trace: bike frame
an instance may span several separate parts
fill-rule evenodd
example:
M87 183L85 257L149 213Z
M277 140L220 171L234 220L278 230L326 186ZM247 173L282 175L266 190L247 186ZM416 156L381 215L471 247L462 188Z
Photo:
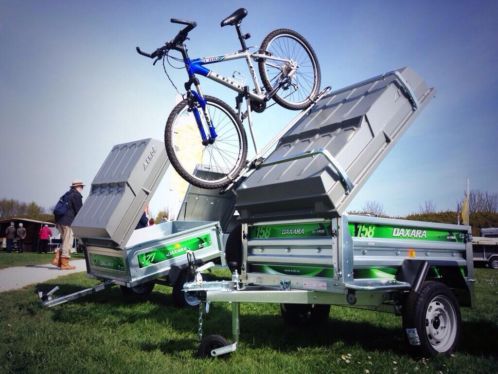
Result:
M204 67L205 65L240 59L245 59L255 88L255 92L247 91L249 98L256 101L263 102L269 99L269 96L262 93L261 87L251 60L257 61L259 59L271 60L283 62L288 62L289 60L281 58L269 56L265 54L261 54L257 52L249 52L249 50L245 50L218 56L205 57L184 61L189 74L198 74L204 76L229 88L237 92L242 93L246 92L245 86L242 85L230 78L225 77Z
M189 101L189 107L192 111L196 120L202 140L203 145L213 144L217 136L215 128L206 109L206 102L200 89L200 83L196 75L201 75L221 84L255 101L262 102L268 101L280 87L281 82L277 81L271 91L265 94L263 93L253 65L251 60L263 59L284 62L289 62L289 60L255 52L251 53L248 48L244 48L240 51L219 56L215 56L192 59L189 58L185 45L177 45L170 49L179 51L182 55L189 79L185 84L185 87ZM250 91L247 86L244 86L230 78L225 77L215 72L208 69L204 65L212 64L245 58L252 79L255 87L255 92ZM209 130L209 137L204 129L198 108L194 105L193 100L199 103L207 122ZM250 115L250 101L247 101L248 105L247 115L249 118L249 126L254 146L257 153L257 148L253 137ZM192 84L196 86L196 90L191 89Z

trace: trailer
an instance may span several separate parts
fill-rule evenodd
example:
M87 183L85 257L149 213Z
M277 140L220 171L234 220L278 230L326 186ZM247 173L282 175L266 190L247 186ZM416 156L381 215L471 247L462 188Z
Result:
M180 304L199 305L199 354L208 358L235 352L240 336L240 303L279 303L284 321L292 325L321 324L328 318L330 305L340 305L389 312L402 316L404 335L409 346L416 352L429 356L452 353L456 349L461 331L460 307L472 307L474 278L472 240L470 226L441 224L346 214L348 205L389 151L432 98L435 91L410 68L402 68L329 93L323 93L311 107L301 113L278 134L274 143L262 150L226 191L208 191L190 187L180 210L179 221L164 223L152 228L134 230L144 208L169 164L162 143L151 139L119 145L114 148L92 183L91 192L73 224L75 234L84 242L88 274L103 281L99 286L60 298L53 299L53 291L41 295L48 307L117 284L126 292L139 295L147 294L155 282L166 282L174 286L174 299ZM229 302L232 307L232 343L218 334L204 335L203 318L213 302ZM232 273L232 280L212 281L204 279L202 273L214 266L213 259L229 266ZM208 172L199 164L199 172Z
M242 176L235 187L236 203L240 225L228 239L225 250L226 258L233 271L232 281L203 281L199 273L195 281L184 285L184 292L201 296L199 333L201 340L198 352L201 356L212 357L228 354L236 350L240 335L240 303L278 303L285 322L292 325L321 324L328 318L330 305L340 305L389 312L402 316L404 334L409 345L415 352L430 356L452 353L456 348L461 331L460 307L472 307L474 279L471 230L469 226L441 224L394 219L348 215L345 208L403 133L434 95L434 91L411 69L403 68L330 93L319 100L313 108L286 131L271 154ZM214 302L227 302L232 304L232 344L218 334L204 335L202 319Z
M473 243L474 263L480 265L484 264L493 269L498 269L498 228L482 228L481 231L481 236L477 237L475 235L472 239Z
M88 275L102 281L97 286L59 297L55 296L56 288L46 292L38 292L44 306L51 307L103 290L111 286L118 285L125 296L129 297L144 298L151 293L156 283L171 285L173 289L173 302L178 307L199 305L198 299L182 292L183 284L193 279L195 269L213 261L224 264L222 225L230 225L230 220L221 215L222 223L218 220L217 211L212 211L210 215L203 214L185 205L180 220L161 223L140 229L135 229L145 208L169 165L162 142L150 138L114 146L92 182L90 194L75 218L72 227L75 235L84 247L86 266ZM212 201L207 197L202 202L211 207ZM195 190L188 194L188 199L195 198Z

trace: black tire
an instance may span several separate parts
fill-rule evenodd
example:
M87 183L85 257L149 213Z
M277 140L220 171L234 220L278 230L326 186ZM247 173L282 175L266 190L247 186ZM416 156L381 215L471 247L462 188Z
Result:
M120 287L122 293L126 298L142 300L148 298L152 292L155 285L155 281L151 281L135 286L131 287L121 286Z
M330 305L306 304L281 304L280 307L282 316L285 323L290 326L302 326L319 325L325 323L328 319L330 309Z
M167 154L171 163L180 176L192 185L202 188L209 189L223 188L232 182L238 175L246 163L247 153L247 138L241 122L233 110L223 101L211 96L205 96L206 102L206 110L214 125L218 135L212 144L203 145L193 113L189 111L188 104L186 99L177 104L169 116L166 124L164 139ZM196 172L196 166L200 162L209 173ZM205 118L201 109L199 108L205 131L208 132Z
M490 268L494 269L498 269L498 257L494 256L496 257L491 257L489 260L488 264Z
M278 90L273 98L277 103L285 108L293 110L301 110L307 108L312 102L318 94L320 89L321 75L320 68L317 57L313 49L306 39L298 33L292 30L286 29L277 29L268 34L263 41L260 48L260 54L265 54L276 57L290 59L298 63L298 68L297 72L291 79L291 85L288 84ZM274 83L281 77L286 75L281 71L290 65L268 59L261 59L258 64L260 74L264 86L267 92L272 92Z
M461 316L458 301L450 289L445 285L439 282L428 281L423 283L418 293L412 292L408 297L404 305L403 318L403 328L407 342L410 346L415 354L430 357L440 355L448 355L454 352L458 344L461 330Z
M196 293L183 291L183 286L185 283L193 280L193 275L189 275L188 269L184 269L181 273L173 286L172 294L173 302L176 307L181 308L187 307L194 308L198 307L201 301L200 297Z
M227 340L223 337L219 335L207 335L202 339L197 352L199 357L204 358L212 358L211 351L214 349L223 347L229 344ZM229 355L224 355L219 357L225 357Z
M237 225L230 233L227 240L225 247L225 259L227 264L232 274L236 269L240 275L242 264L242 225Z

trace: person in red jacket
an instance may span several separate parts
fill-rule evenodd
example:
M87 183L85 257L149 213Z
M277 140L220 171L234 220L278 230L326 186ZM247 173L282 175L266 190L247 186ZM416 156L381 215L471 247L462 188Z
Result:
M39 233L39 242L38 253L47 253L49 241L52 235L52 232L50 228L45 224L40 228Z

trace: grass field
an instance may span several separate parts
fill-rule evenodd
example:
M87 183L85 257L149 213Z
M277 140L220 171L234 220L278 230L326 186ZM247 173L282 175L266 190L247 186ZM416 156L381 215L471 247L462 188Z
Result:
M197 310L176 309L172 304L170 287L156 286L150 300L145 302L132 302L125 300L118 287L51 309L43 309L36 298L34 286L21 290L0 294L0 373L20 372L64 373L165 373L169 372L216 373L418 373L498 373L498 270L477 269L477 307L473 309L462 309L464 321L462 339L458 352L452 356L433 359L414 359L407 353L401 332L401 319L393 315L338 307L333 307L327 324L318 328L287 328L279 315L278 305L264 304L243 304L241 308L241 340L238 350L227 359L204 360L194 357L197 346ZM231 325L229 304L214 304L204 324L205 333L217 333L229 338ZM62 294L96 284L82 273L58 279ZM42 287L51 288L49 282Z
M40 254L33 252L29 252L19 253L15 252L11 253L3 252L3 250L0 254L0 269L10 267L16 266L35 265L48 263L52 258L54 254Z
M45 254L41 254L34 252L30 252L16 253L18 252L9 253L2 251L0 254L0 269L10 267L17 266L36 265L49 263L53 257L53 253ZM75 253L71 256L76 259L84 258L82 254Z

